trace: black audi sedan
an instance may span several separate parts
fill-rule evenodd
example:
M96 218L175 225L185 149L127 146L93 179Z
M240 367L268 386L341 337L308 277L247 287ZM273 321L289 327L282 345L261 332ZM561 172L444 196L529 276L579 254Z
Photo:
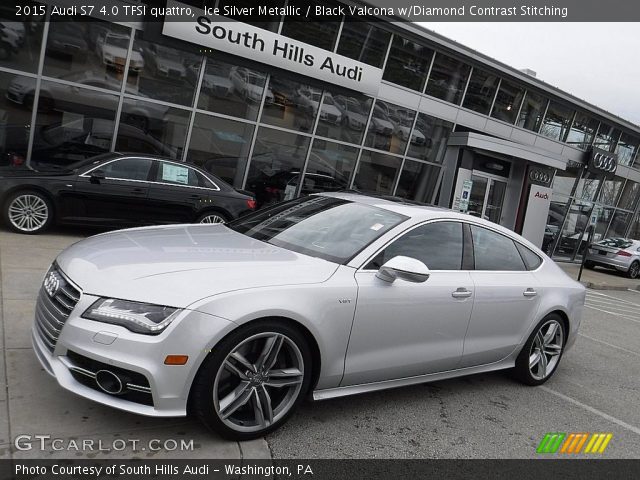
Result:
M124 227L168 223L222 223L236 218L255 209L255 198L246 192L238 191L220 179L194 166L159 157L139 154L106 153L62 167L52 167L48 170L32 170L24 168L8 168L0 171L0 203L5 224L14 231L27 234L41 233L53 223Z

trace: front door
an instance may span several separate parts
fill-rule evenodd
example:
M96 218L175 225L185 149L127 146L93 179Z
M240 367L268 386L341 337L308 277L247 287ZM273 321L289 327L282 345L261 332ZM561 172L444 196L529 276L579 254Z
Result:
M468 210L472 215L489 220L495 223L499 224L500 222L504 197L506 189L506 179L501 179L491 176L474 172L471 179L473 183L471 191Z
M473 282L469 271L462 270L463 254L463 231L461 222L441 221L419 225L390 243L367 264L355 274L358 290L356 311L345 363L345 374L341 385L352 385L420 375L455 369L461 360L464 338L471 314L474 298ZM424 283L412 283L398 279L390 283L375 277L380 265L399 255L415 258L423 262L432 271L430 276Z

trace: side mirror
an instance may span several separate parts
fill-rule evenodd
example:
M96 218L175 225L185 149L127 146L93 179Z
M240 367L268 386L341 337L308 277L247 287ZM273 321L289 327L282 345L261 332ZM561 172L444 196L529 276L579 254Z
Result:
M90 177L90 182L92 183L99 184L101 179L102 180L103 180L107 177L106 176L103 170L99 169L92 171Z
M430 275L430 271L426 265L417 259L403 256L396 256L385 263L376 273L376 277L384 281L391 283L397 279L401 279L409 282L418 283L426 282Z

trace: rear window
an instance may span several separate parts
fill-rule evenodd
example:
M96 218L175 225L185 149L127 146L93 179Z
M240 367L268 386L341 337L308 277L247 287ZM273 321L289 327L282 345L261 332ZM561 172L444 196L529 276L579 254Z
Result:
M526 247L522 245L517 242L514 242L519 252L523 259L528 270L534 270L539 267L542 262L542 258L532 251Z
M625 249L630 247L633 245L633 241L623 238L608 238L596 243L596 245L615 248Z

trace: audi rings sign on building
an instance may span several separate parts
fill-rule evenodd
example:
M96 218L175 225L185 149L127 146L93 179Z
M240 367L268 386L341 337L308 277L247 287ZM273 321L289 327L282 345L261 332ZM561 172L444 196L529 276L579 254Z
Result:
M529 180L533 183L546 186L550 185L552 178L552 174L549 170L545 170L536 168L531 168L529 171Z
M589 164L590 170L595 173L604 174L605 176L609 176L615 174L618 164L617 159L617 155L606 151L594 148L591 154Z

